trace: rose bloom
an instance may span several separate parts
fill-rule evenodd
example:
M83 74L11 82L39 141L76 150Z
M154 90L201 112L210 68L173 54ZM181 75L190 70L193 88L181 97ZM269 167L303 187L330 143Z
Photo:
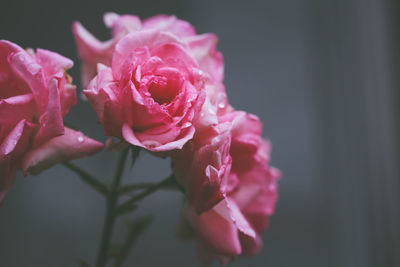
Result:
M281 173L276 169L268 165L269 161L270 147L269 143L261 138L261 124L258 118L253 115L235 111L224 114L219 120L221 125L230 125L230 139L225 139L226 132L222 132L221 136L216 135L214 139L224 138L223 153L209 151L211 156L199 151L208 149L212 145L205 145L198 149L193 150L193 162L175 161L175 165L179 165L177 175L186 186L188 201L184 209L184 217L198 241L199 254L204 266L209 266L215 258L224 264L240 255L254 255L260 251L262 244L260 234L267 228L269 216L273 215L277 196L277 181ZM191 194L199 194L191 184L195 184L202 192L206 192L211 194L203 194L203 198L196 197L198 201L193 201ZM233 159L230 168L221 168L224 164L229 165L229 158ZM209 200L221 199L210 207ZM181 168L190 170L182 176ZM210 208L204 210L198 209L198 205ZM227 141L229 148L229 155L226 154ZM193 166L199 167L192 172ZM208 164L201 164L208 159ZM184 168L183 165L189 165L189 168Z
M217 82L222 82L224 69L223 58L222 54L216 50L218 40L215 34L208 33L197 35L192 25L185 21L178 19L174 16L160 15L154 16L142 21L137 16L131 15L119 15L115 13L106 13L103 19L105 24L111 31L112 39L103 42L99 40L84 28L79 22L75 22L72 27L79 54L82 61L82 81L85 88L97 72L97 64L101 63L110 67L112 60L112 56L117 42L123 37L132 32L151 29L168 33L174 35L187 45L187 52L191 54L198 62L202 70L208 72Z
M112 40L100 42L84 29L78 22L73 27L80 56L83 62L83 83L96 73L95 67L97 62L97 74L88 85L84 93L94 108L102 124L106 135L118 137L133 145L157 152L164 152L182 148L184 144L193 138L196 128L200 128L207 124L212 124L216 117L216 111L202 104L219 101L225 105L224 88L222 84L223 66L222 56L216 49L217 38L213 34L197 35L191 25L172 16L156 16L141 22L137 17L128 15L121 16L110 12L104 16L106 25L112 29ZM210 91L221 92L221 96L209 95Z
M91 139L76 131L64 127L63 118L76 102L76 89L66 71L74 65L72 61L56 53L38 48L36 53L32 50L25 51L17 45L8 41L0 40L0 202L9 190L15 178L17 169L21 169L26 173L36 174L58 162L90 155L98 152L103 148L103 144Z
M180 184L185 188L189 203L193 208L199 214L212 208L219 202L224 199L232 162L232 158L229 153L231 141L230 131L231 127L230 123L222 123L222 124L204 129L203 131L196 133L194 139L187 143L182 150L173 153L172 158L172 164L175 176Z

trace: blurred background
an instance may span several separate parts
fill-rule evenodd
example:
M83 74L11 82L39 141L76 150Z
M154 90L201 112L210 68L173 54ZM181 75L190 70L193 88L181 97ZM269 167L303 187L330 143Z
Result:
M263 236L265 247L257 257L238 260L228 266L369 267L376 266L385 267L400 266L399 148L400 120L400 4L398 0L340 0L186 1L182 0L78 1L13 0L2 2L0 12L0 39L7 39L26 47L40 47L58 52L74 60L75 66L70 72L79 86L79 63L71 30L72 21L78 20L103 41L110 36L101 19L105 11L135 14L143 18L161 13L173 14L192 23L199 33L214 32L219 36L219 49L225 56L225 82L230 101L234 107L257 114L264 123L264 136L270 138L273 145L272 164L284 171L280 183L280 198L268 231ZM20 173L0 212L0 267L77 266L79 258L93 263L99 242L105 204L102 198L78 180L76 176L62 166L57 166L36 177L24 178ZM150 230L140 237L125 266L198 266L194 243L179 241L176 237L176 225L183 200L177 192L160 192L142 202L138 215L155 214L155 220ZM130 181L155 181L169 175L169 162L143 153L134 170L125 170ZM88 104L81 100L65 119L92 137L105 140L94 112ZM81 166L107 180L112 175L115 159L113 154L104 152L92 158L76 162ZM119 239L123 237L125 228L122 222L117 229Z

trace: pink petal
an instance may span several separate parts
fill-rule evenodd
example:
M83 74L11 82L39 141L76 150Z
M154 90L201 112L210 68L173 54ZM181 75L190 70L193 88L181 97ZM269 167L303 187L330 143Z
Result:
M143 28L146 29L156 29L160 31L170 32L174 34L179 37L184 37L191 36L196 34L195 30L191 24L186 21L180 20L173 16L162 15L158 15L149 18L144 21L143 22Z
M103 149L104 145L101 143L86 136L82 133L65 127L65 134L54 138L45 143L26 154L22 160L22 169L25 173L29 173L35 175L56 164L62 162L93 155L99 152Z
M82 69L82 83L85 88L88 85L91 79L95 76L96 72L96 67L99 62L106 65L110 65L114 48L115 40L110 40L105 42L101 42L90 33L78 22L74 22L72 28L78 50L79 56L81 59L83 64Z
M242 252L238 231L234 223L230 220L221 215L213 209L199 215L198 216L194 210L190 211L189 220L201 240L209 246L214 251L218 254L229 255L240 255Z
M152 54L159 57L164 61L168 63L169 58L172 62L178 60L179 60L185 63L186 67L197 67L198 65L195 59L180 45L176 43L168 43L159 46L156 48L152 50Z
M0 160L4 160L7 157L11 157L15 158L20 156L23 152L24 153L28 146L30 141L30 137L35 127L34 125L30 123L25 120L21 120L13 129L4 139L0 145Z
M260 237L260 236L257 235L256 238L251 238L241 233L240 234L240 240L242 245L243 251L242 255L247 256L253 256L259 253L263 245L263 243Z
M36 60L43 68L44 72L48 78L49 77L54 76L58 74L58 78L60 78L64 75L64 71L71 68L73 65L73 61L57 53L43 49L37 49L36 56Z
M122 128L122 133L124 140L133 145L141 147L145 147L144 146L137 138L131 127L127 124L125 123Z
M0 100L0 113L1 115L0 120L0 124L3 131L8 131L12 129L5 129L9 126L14 126L16 122L18 122L24 119L29 121L36 115L35 109L35 105L32 94L28 94L24 95L20 95Z
M214 207L214 210L220 215L226 219L234 223L234 224L240 232L251 238L256 238L256 234L254 230L246 219L243 215L236 203L228 198L219 203L218 205Z
M115 50L112 61L112 66L114 78L118 80L121 78L122 69L121 69L124 62L131 52L138 48L145 47L149 47L150 49L158 47L163 44L168 43L181 43L178 38L171 34L166 32L161 32L154 30L141 30L143 31L133 32L122 38L115 46Z
M60 97L62 113L62 117L64 117L77 102L76 91L76 86L68 83L66 84L65 84L60 93L61 94Z
M11 42L4 40L0 40L0 99L8 98L16 95L23 94L27 94L31 92L27 86L24 81L15 76L10 66L8 59L12 54L25 51L22 48L15 44Z
M218 37L214 34L203 34L190 37L186 39L188 42L191 49L190 51L199 63L202 70L207 72L218 82L222 82L224 77L224 61L223 56L216 48L218 41Z
M185 143L192 139L195 132L195 127L190 127L182 131L180 136L177 139L164 144L159 142L157 139L157 136L148 136L152 139L145 139L146 137L142 136L143 140L139 140L137 134L136 136L131 127L127 124L124 124L122 128L122 133L124 140L134 145L142 147L154 152L161 152L173 150L177 149L181 149Z
M104 22L107 27L112 29L112 34L113 38L122 36L131 32L139 30L141 27L141 23L140 19L136 16L130 15L119 15L115 13L110 12L105 14L103 18Z
M33 94L35 98L40 114L42 114L47 110L48 98L48 93L47 86L42 66L40 66L26 51L22 51L12 55L9 59L10 61L10 65L15 74L17 74L20 79L24 80L29 87Z
M59 92L58 81L54 78L49 81L48 89L49 91L47 110L42 116L41 118L41 127L35 137L34 142L34 146L40 145L50 139L57 136L61 135L64 131L64 127L62 117L60 99Z

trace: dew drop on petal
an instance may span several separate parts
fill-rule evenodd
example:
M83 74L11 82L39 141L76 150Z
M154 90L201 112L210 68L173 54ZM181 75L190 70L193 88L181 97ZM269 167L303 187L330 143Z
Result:
M78 142L81 143L84 141L84 138L81 136L78 137Z

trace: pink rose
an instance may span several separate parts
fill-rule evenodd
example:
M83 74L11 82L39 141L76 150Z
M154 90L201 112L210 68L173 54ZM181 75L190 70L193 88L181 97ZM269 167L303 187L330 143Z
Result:
M232 159L229 153L231 138L230 134L231 126L229 123L224 123L217 126L213 126L203 131L196 134L194 139L185 145L183 149L173 154L172 158L172 162L174 173L178 180L185 188L189 203L195 210L199 214L212 208L225 197L227 183L231 167Z
M41 49L37 49L36 54L31 50L26 51L9 41L0 40L0 201L9 190L15 178L17 169L21 169L26 173L36 173L62 160L67 160L92 154L102 149L102 144L87 137L80 133L64 127L62 119L76 102L76 88L71 83L71 78L66 74L66 70L72 67L72 61L56 53Z
M110 40L101 42L90 33L78 22L73 23L73 30L78 50L79 55L82 61L82 78L83 86L87 86L92 78L96 75L98 62L110 67L112 60L112 56L116 43L128 33L144 30L155 30L173 35L180 39L180 42L185 44L187 52L196 59L201 70L205 72L218 82L222 82L224 69L223 56L216 48L218 40L214 34L205 34L197 35L192 25L185 21L178 19L174 16L158 15L142 21L136 16L130 15L120 15L113 13L105 13L104 20L106 26L111 29L112 37Z
M200 255L204 265L208 265L216 258L225 263L240 255L255 255L261 248L262 244L260 234L266 229L269 217L274 213L274 209L277 198L277 180L280 176L280 172L276 169L268 166L270 149L269 143L261 138L261 123L257 117L243 112L228 112L219 118L221 124L231 123L230 133L231 138L229 154L232 158L232 165L227 181L219 183L224 196L222 200L211 209L200 214L196 212L197 208L190 201L192 196L188 195L189 201L185 208L185 216L192 227L198 239ZM189 188L188 194L192 193ZM189 175L187 179L192 179Z
M119 137L132 144L156 152L169 151L182 148L185 143L193 138L196 128L200 128L210 124L215 124L218 110L212 107L220 105L227 106L225 90L221 82L215 79L211 73L215 73L211 66L207 71L202 69L202 64L208 68L210 59L219 53L215 51L216 42L205 45L204 50L199 49L202 44L196 37L194 31L188 23L178 20L174 17L159 16L144 21L141 30L133 30L121 38L114 44L111 67L104 65L98 65L98 74L90 83L84 93L94 108L103 126L106 135ZM118 16L114 14L113 27L121 24L120 19L124 16ZM194 38L198 44L192 45ZM192 50L192 46L196 47L196 51ZM205 100L207 104L203 106Z

